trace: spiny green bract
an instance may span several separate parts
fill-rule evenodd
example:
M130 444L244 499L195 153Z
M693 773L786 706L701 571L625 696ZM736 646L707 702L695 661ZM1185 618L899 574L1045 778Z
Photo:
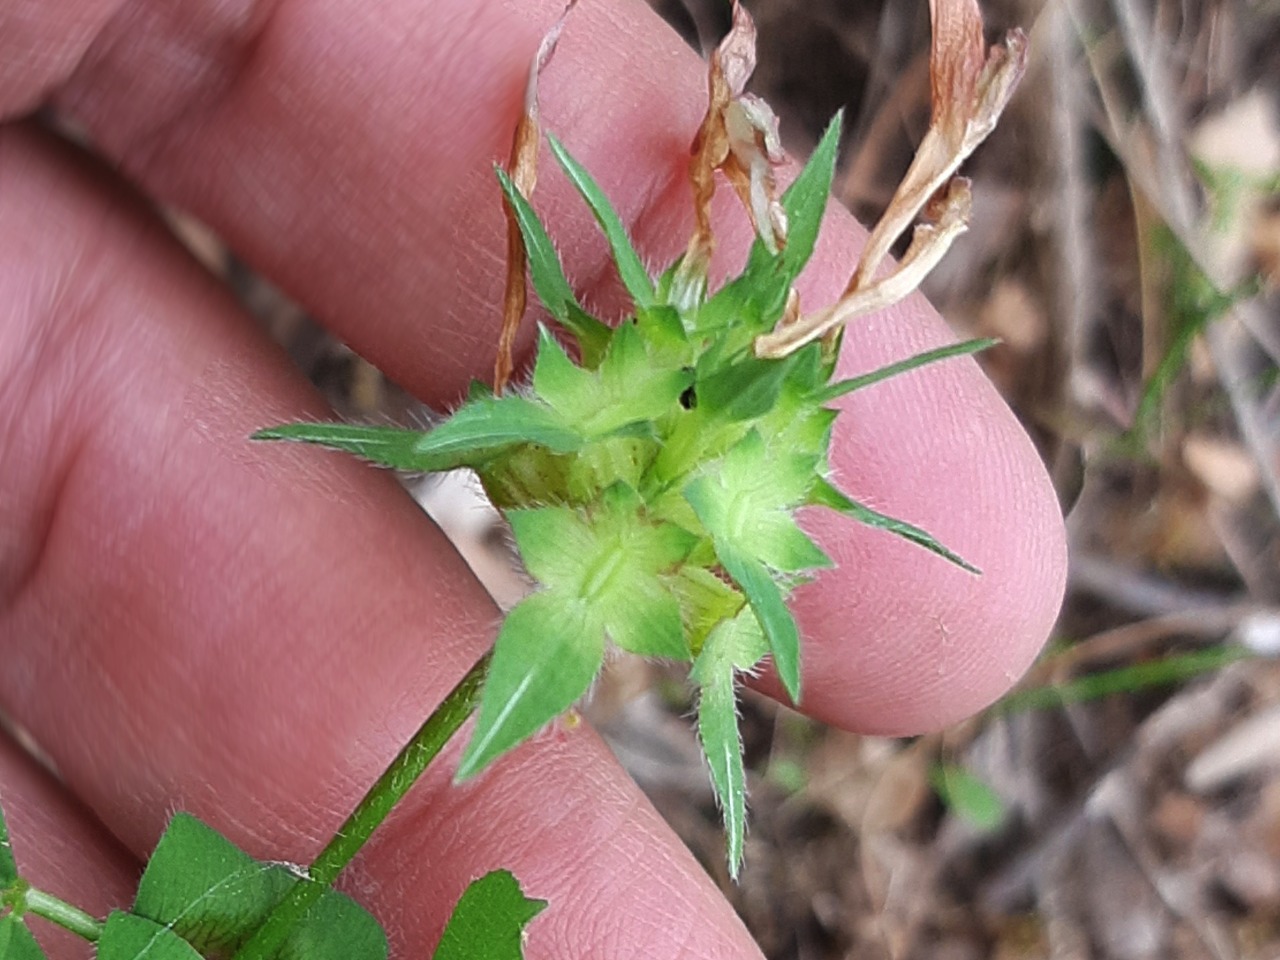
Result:
M735 701L735 677L770 656L791 698L801 700L800 638L785 599L796 585L831 561L795 522L798 508L821 504L901 535L963 564L921 530L857 504L827 483L827 451L835 412L823 405L847 389L833 383L836 345L812 344L782 359L759 359L752 342L780 321L794 280L812 253L833 176L838 134L837 120L783 200L789 223L788 244L775 256L757 241L743 273L709 298L675 266L654 283L643 270L617 216L594 181L553 139L553 153L597 217L635 306L635 315L611 329L581 309L532 206L500 172L501 184L524 235L533 287L582 358L576 363L547 329L542 328L529 388L499 397L478 384L463 407L430 432L346 425L291 425L261 432L259 438L304 440L351 452L381 464L420 472L470 467L509 520L522 558L538 588L509 612L497 639L475 729L457 776L470 777L563 712L585 693L600 669L609 642L634 654L688 661L700 694L698 730L726 820L731 870L740 864L745 824L745 787ZM978 347L974 345L921 356L905 368Z

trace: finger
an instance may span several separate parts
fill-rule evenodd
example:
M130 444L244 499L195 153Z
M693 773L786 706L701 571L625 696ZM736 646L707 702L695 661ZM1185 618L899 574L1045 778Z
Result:
M514 4L386 0L372 17L352 18L343 0L285 0L264 15L229 23L212 16L216 5L170 6L136 0L95 42L60 96L122 165L158 195L194 210L320 314L345 339L420 396L436 402L452 400L469 377L491 371L499 315L503 226L490 166L505 154L529 58L559 8L558 0ZM1063 589L1065 556L1060 518L1043 470L1016 422L971 362L955 361L852 398L839 428L835 461L850 492L931 531L986 571L977 581L891 538L825 518L822 537L844 563L799 600L806 634L807 711L842 725L904 732L954 719L988 702L1025 667L1050 628ZM683 170L704 99L703 67L639 4L583 4L543 81L544 120L598 176L656 264L685 242L689 217ZM560 178L546 175L537 197L578 285L596 299L609 274L590 216ZM847 337L847 364L861 368L949 337L942 321L919 301L864 322ZM809 303L829 301L845 278L861 235L846 216L832 216L804 292Z
M392 479L340 457L245 440L255 425L320 413L313 395L207 277L179 255L130 203L105 201L101 184L29 130L0 131L0 457L7 466L0 528L10 533L0 568L0 632L5 650L0 709L18 720L52 756L66 782L133 852L146 854L175 806L201 816L259 857L305 862L311 859L387 762L490 642L499 616L457 556ZM468 880L504 866L553 906L531 931L530 955L604 957L754 955L742 925L590 730L579 724L547 734L478 783L453 792L443 769L412 795L350 882L388 926L399 956L422 956Z
M9 737L0 734L0 794L9 831L9 842L21 877L37 889L61 899L101 919L113 909L126 908L131 903L139 865L65 789ZM51 960L67 960L92 956L91 944L43 919L28 916L27 924Z

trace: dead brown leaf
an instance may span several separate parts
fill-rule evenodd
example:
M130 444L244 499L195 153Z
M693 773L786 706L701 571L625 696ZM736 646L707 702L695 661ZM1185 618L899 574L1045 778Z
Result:
M569 0L560 17L544 36L530 65L526 86L523 111L515 129L507 169L515 186L526 199L530 198L536 185L538 153L541 133L538 105L538 79L554 52L568 17L579 0ZM514 211L508 203L504 203L507 225L507 273L504 294L503 321L499 337L494 377L494 393L501 394L513 371L513 350L515 338L527 307L527 274L525 245Z
M842 297L836 304L778 328L756 340L757 356L782 357L842 327L853 319L881 310L911 293L940 260L956 237L966 229L972 201L967 182L954 177L959 167L994 128L1026 67L1027 45L1025 34L1016 30L1008 34L1003 44L984 52L981 13L976 0L930 0L933 34L930 58L932 121L886 212L874 227ZM923 214L923 221L916 226L906 256L886 277L874 278L896 240Z

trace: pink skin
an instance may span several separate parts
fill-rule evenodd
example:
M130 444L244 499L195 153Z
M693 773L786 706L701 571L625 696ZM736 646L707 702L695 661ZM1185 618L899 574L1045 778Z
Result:
M499 615L450 547L385 475L316 449L246 443L253 428L326 413L281 355L102 166L26 125L0 127L0 563L0 708L42 744L65 780L65 794L5 746L0 779L22 862L36 879L94 909L127 902L130 875L177 807L205 818L259 856L303 862L313 856L378 771L491 640ZM53 101L88 130L106 160L152 198L191 210L395 379L436 405L454 401L468 378L491 371L503 270L501 215L490 165L505 155L527 63L559 0L250 1L44 0L0 9L0 116ZM838 479L863 500L923 525L986 571L976 579L895 538L816 513L810 522L840 565L800 594L808 713L844 727L896 734L939 726L991 702L1026 666L1052 626L1065 569L1062 523L1032 446L974 364L959 360L852 397L836 443ZM424 956L466 881L503 865L553 906L530 927L530 957L757 957L734 915L589 729L561 725L458 791L430 774L344 879L388 923L395 956ZM638 1L583 3L543 81L544 121L602 181L655 263L679 249L691 223L682 165L703 105L703 67ZM584 295L596 305L619 302L602 245L564 181L546 166L537 199ZM947 327L919 298L851 330L844 364L851 373L947 340ZM805 295L821 304L841 286L862 233L845 215L832 213ZM721 250L741 254L747 231L735 214ZM120 841L54 842L103 828ZM55 956L87 956L85 947L60 939Z

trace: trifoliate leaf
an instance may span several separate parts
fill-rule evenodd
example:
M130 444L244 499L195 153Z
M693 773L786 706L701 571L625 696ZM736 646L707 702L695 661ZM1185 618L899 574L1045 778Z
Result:
M176 813L143 872L132 913L170 928L201 952L230 955L257 930L273 907L298 882L309 882L282 866L256 861L210 827L188 814ZM370 915L344 895L330 890L313 906L289 936L277 957L284 960L385 960L387 949L382 929Z
M604 633L587 604L559 590L544 590L526 597L508 613L495 644L492 661L482 694L477 725L464 753L455 778L468 779L561 714L585 693L604 660Z
M733 543L715 538L715 552L725 570L745 595L767 639L777 672L793 703L800 703L801 687L799 639L797 626L787 606L781 589L765 566L753 556L738 549Z
M546 901L526 897L512 874L504 870L496 870L472 882L457 903L433 956L433 960L522 960L525 926L547 906Z
M162 836L141 878L133 912L157 923L172 924L203 951L232 953L256 928L297 879L283 870L274 870L250 857L212 828L186 813L177 813Z
M201 954L173 930L140 916L120 911L113 911L108 918L96 947L96 956L101 960L202 960Z
M973 574L981 574L979 569L943 545L927 532L919 527L876 511L852 499L825 480L819 480L814 486L810 500L810 504L825 506L843 513L868 526L884 530L925 548Z
M590 438L608 435L631 424L642 423L659 417L676 407L682 394L692 381L692 372L681 368L663 368L656 365L634 323L624 323L615 332L606 354L597 370L589 371L573 363L545 329L540 339L533 379L534 392L565 421Z
M11 912L0 918L0 960L47 960L46 955L25 924L22 918Z
M594 214L610 246L619 275L630 295L637 310L648 308L654 303L654 289L653 284L630 240L619 216L596 182L555 137L549 135L548 139L553 155Z
M820 403L829 403L842 396L894 377L926 365L954 357L976 353L997 345L1000 340L987 338L969 340L924 352L903 360L879 368L873 371L835 383L823 390L816 400Z
M381 465L410 471L433 472L480 465L503 450L525 443L537 444L556 452L569 452L580 447L585 438L547 405L513 394L498 397L481 397L467 402L448 419L426 433L398 428L347 424L290 424L258 431L252 438L258 440L293 440L345 451Z
M757 431L752 430L726 454L715 469L692 481L683 492L705 529L717 540L733 544L737 550L779 571L797 571L830 565L830 560L796 524L791 511L805 499L814 481L815 459L785 454L771 455Z
M361 906L349 897L329 889L308 911L291 932L277 956L279 960L381 960L386 960L388 953L386 936L380 924Z
M556 250L532 206L516 188L507 173L499 168L496 172L505 195L515 214L526 247L531 279L538 297L554 318L577 339L584 362L591 366L604 351L610 339L610 328L584 311L565 276Z

